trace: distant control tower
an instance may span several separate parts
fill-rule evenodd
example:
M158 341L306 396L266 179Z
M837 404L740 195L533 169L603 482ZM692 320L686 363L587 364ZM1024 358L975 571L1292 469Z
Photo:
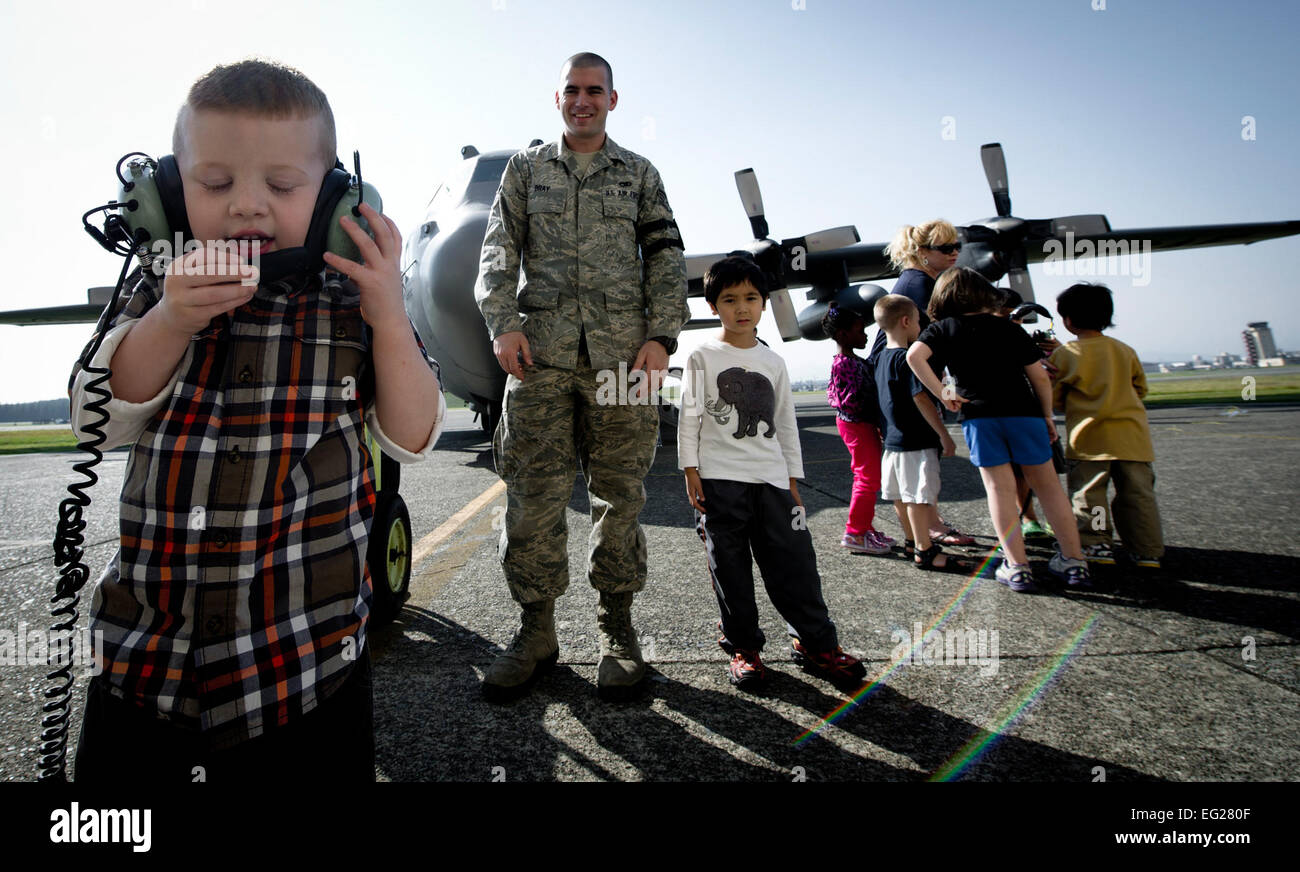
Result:
M1262 361L1278 357L1271 330L1267 322L1250 322L1242 335L1246 352L1246 360L1252 366L1259 366Z

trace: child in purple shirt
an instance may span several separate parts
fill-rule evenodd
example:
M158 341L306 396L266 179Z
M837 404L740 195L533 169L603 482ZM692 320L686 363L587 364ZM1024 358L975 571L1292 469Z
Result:
M889 553L895 541L874 528L874 514L881 477L881 459L882 443L879 427L880 412L872 370L868 361L853 352L866 347L865 318L855 311L831 304L822 320L823 331L839 345L839 353L834 356L827 391L828 402L837 412L837 427L850 454L854 480L847 523L841 545L852 552L877 555Z

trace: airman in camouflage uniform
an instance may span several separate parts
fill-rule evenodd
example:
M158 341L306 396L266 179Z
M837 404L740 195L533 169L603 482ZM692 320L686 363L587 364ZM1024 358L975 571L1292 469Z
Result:
M567 131L560 141L518 152L508 163L488 221L475 294L502 366L510 374L493 448L497 469L507 486L507 513L498 550L510 592L522 609L522 628L485 676L483 690L488 699L505 700L521 695L558 657L552 605L568 584L566 508L572 494L575 462L580 462L590 498L592 518L588 579L601 594L597 618L603 640L597 687L603 698L626 698L645 675L630 613L632 597L646 581L646 540L637 520L645 501L644 479L654 458L659 413L653 402L610 404L597 401L602 371L666 370L669 351L688 315L682 242L658 173L648 160L624 149L604 135L604 118L617 102L608 65L599 56L583 54L566 61L556 102Z

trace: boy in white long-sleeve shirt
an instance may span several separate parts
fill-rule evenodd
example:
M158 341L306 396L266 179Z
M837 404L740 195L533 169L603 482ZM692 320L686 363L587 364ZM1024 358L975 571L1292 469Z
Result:
M815 555L796 481L804 473L788 375L783 359L756 338L755 328L765 307L768 292L763 274L750 257L732 256L713 264L705 278L705 298L722 323L721 332L691 353L683 373L682 407L678 431L679 466L684 470L688 497L697 514L697 530L705 541L711 578L721 611L719 644L732 658L729 669L730 682L741 687L758 685L766 676L759 654L765 639L758 622L751 562L756 559L769 597L789 625L795 661L805 669L839 683L858 682L866 673L860 661L840 649L836 632L823 599Z

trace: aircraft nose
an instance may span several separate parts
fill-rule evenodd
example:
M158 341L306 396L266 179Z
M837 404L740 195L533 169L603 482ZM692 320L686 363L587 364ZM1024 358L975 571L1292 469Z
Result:
M482 243L485 236L488 214L485 210L466 214L453 225L444 227L429 243L420 259L417 282L409 306L425 311L429 335L425 345L436 345L443 356L469 375L494 379L502 376L491 350L491 343L474 295L479 266Z
M486 212L444 230L431 241L422 259L421 270L424 285L427 289L438 315L455 319L472 317L482 320L474 296L474 286L477 279L482 241L486 231ZM466 329L463 321L458 329Z

